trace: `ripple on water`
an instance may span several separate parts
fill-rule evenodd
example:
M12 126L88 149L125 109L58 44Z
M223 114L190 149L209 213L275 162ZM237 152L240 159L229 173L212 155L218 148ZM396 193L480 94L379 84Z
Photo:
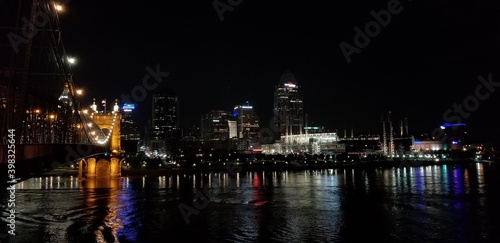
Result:
M357 242L406 241L410 242L429 241L458 241L462 239L473 242L499 239L500 213L496 186L487 179L499 173L485 167L481 177L473 176L474 170L463 168L467 173L448 173L445 168L437 167L432 170L424 169L392 177L392 168L368 177L356 170L337 174L319 173L242 173L237 177L212 178L209 184L206 177L187 178L174 185L174 180L165 180L171 187L158 183L159 179L121 178L127 182L117 189L103 189L73 188L73 184L67 182L68 188L64 189L61 183L66 178L59 178L60 190L51 189L50 180L38 181L32 185L39 185L43 181L45 189L16 189L17 228L19 235L13 242L30 242L34 239L44 242L95 242L101 240L127 242L154 242L162 240L173 242ZM189 215L190 224L186 224L178 205L185 203L192 208L198 188L205 183L209 185L208 198L212 201L204 208L195 208L196 213ZM8 194L0 192L2 216L8 216L8 209L5 204Z

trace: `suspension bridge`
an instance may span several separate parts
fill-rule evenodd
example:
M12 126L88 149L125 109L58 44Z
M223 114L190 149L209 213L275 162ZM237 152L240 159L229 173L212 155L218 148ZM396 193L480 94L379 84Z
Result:
M61 6L52 0L21 0L19 1L0 1L0 159L2 183L8 180L11 170L15 170L16 178L24 179L41 172L53 169L54 165L79 162L81 177L106 176L120 176L120 160L113 153L118 154L120 150L119 128L121 115L118 111L103 114L92 110L82 109L72 70L74 60L65 50L62 39L62 31L58 15Z

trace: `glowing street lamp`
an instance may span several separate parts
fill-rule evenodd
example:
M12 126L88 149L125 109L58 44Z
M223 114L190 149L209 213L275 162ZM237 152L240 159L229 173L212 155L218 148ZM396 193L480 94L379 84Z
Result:
M77 89L76 91L77 95L82 95L83 94L83 90L81 89Z
M58 12L62 12L63 10L63 9L62 5L58 4L54 4L55 10Z
M67 59L70 64L74 64L76 61L76 59L72 57L68 57Z

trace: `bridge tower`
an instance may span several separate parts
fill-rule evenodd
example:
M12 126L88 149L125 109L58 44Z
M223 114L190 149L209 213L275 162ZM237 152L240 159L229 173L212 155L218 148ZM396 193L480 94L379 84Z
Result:
M104 144L110 142L110 148L113 153L117 153L121 150L120 137L120 132L121 112L114 112L110 114L100 114L96 113L92 114L91 118L100 129L103 130L104 134L107 136L104 141Z

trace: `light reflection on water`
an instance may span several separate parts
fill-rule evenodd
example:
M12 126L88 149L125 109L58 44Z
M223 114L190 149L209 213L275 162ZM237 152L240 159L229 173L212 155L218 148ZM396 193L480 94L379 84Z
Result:
M116 179L99 179L79 180L75 177L37 177L16 184L17 215L16 236L12 242L30 242L33 238L48 242L149 242L160 239L167 239L171 242L212 241L269 241L290 242L358 241L362 240L377 241L423 241L469 239L473 240L500 239L495 229L500 227L496 196L498 181L498 172L495 165L477 163L469 165L450 165L407 168L373 169L330 169L295 171L244 172L233 175L222 173L173 174L164 176L124 177ZM190 223L186 224L179 209L181 203L194 207L193 200L198 191L202 191L205 186L211 203L205 208L196 209L198 213L190 215ZM2 215L7 216L6 200L2 200Z

